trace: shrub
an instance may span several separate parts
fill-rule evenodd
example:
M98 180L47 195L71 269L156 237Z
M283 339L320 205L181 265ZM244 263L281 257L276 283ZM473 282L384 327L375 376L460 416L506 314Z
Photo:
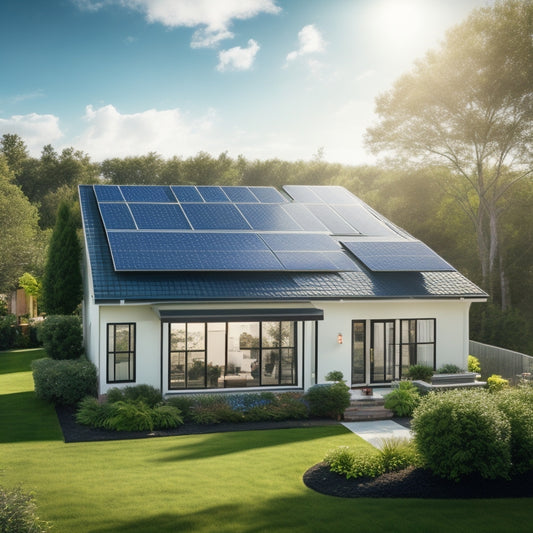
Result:
M8 350L14 346L17 333L16 322L17 324L16 316L12 314L3 315L5 316L0 315L0 350Z
M34 360L32 364L33 375L36 397L57 405L74 405L87 395L96 395L97 387L97 375L95 366L84 357L74 360L66 360L62 361L46 358Z
M510 424L504 414L498 409L493 396L485 391L475 390L451 390L444 392L433 392L423 398L419 406L415 409L411 425L415 442L423 463L437 475L449 479L458 480L472 473L478 473L485 478L507 478L511 467L510 440Z
M505 415L510 423L511 431L511 438L510 445L511 451L512 469L513 473L522 473L533 469L533 418L531 415L533 407L533 389L522 388L506 389L503 393L495 395L495 400L499 408Z
M65 315L53 315L46 318L42 323L39 328L38 336L43 346L49 357L60 360L67 359L77 359L83 354L83 338L81 322L79 318L75 316Z
M351 398L349 388L343 381L332 384L321 384L312 386L303 397L308 402L310 415L313 416L324 417L322 416L338 419L342 416L345 410L350 404Z
M331 381L335 382L342 381L344 377L342 372L340 371L332 371L327 374L326 374L325 378L327 381Z
M188 395L177 395L169 398L166 402L169 405L178 408L180 411L184 421L188 422L192 422L192 417L191 410L194 405L194 400L192 396Z
M470 355L468 355L468 371L471 372L480 373L481 371L481 367L479 359L474 356Z
M39 533L50 531L49 525L39 519L36 513L36 505L33 496L23 491L21 488L7 489L0 487L0 531L7 533L26 533L24 532Z
M151 410L147 405L142 402L134 402L118 401L113 403L108 404L109 411L103 423L103 428L118 431L153 431L153 422Z
M94 428L104 428L104 422L109 415L110 405L108 402L101 404L95 397L87 396L79 402L78 409L76 413L76 421L81 424L90 426Z
M331 471L344 476L348 479L365 477L374 478L388 472L401 470L411 465L418 465L420 462L414 444L407 439L396 439L392 438L383 440L383 448L376 452L352 449L346 446L341 446L328 452L323 461L329 466Z
M463 369L456 365L452 364L446 364L436 370L438 374L455 374L464 372L464 369Z
M152 408L152 417L154 429L167 429L179 427L183 424L183 419L180 411L178 408L168 405L159 405Z
M434 373L433 368L426 365L419 364L410 366L408 370L407 377L412 380L421 380L430 383L432 377Z
M390 393L385 396L385 408L392 410L396 416L406 417L410 417L420 402L420 394L417 388L410 381L401 381L395 389Z
M150 407L153 407L160 404L163 400L161 392L154 387L146 384L139 384L141 385L129 386L122 388L113 388L107 391L107 401L113 403L119 401L129 401L134 402L141 401Z
M509 381L503 378L499 375L494 374L487 379L487 387L489 392L493 393L501 391L509 387Z

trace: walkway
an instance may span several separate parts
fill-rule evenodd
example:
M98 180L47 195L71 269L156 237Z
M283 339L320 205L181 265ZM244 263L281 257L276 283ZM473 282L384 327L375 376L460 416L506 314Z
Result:
M410 430L399 424L391 420L384 420L380 421L350 422L343 422L342 425L368 442L377 448L381 447L383 439L394 438L411 438L411 434Z

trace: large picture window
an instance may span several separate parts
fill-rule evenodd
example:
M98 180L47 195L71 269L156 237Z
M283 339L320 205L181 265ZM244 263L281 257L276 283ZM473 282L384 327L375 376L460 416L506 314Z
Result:
M404 375L407 371L409 366L416 364L421 364L435 368L435 319L410 319L401 321L400 347L402 366L401 370Z
M135 382L135 348L136 344L135 333L135 323L117 323L113 324L107 324L107 383Z
M297 385L296 323L292 321L277 321L273 322L183 323L169 323L169 390L190 389L249 387L292 385Z

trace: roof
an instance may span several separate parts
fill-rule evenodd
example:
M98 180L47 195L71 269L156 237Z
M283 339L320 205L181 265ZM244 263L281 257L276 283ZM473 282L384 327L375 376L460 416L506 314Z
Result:
M425 245L377 213L342 187L286 186L283 193L271 187L230 187L81 185L79 191L87 257L90 264L92 289L96 303L120 301L302 301L326 299L466 298L486 298L486 294Z

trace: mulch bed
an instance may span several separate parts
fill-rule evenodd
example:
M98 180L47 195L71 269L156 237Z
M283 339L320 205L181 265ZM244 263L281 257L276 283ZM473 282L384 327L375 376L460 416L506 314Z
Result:
M65 443L105 441L135 439L196 434L203 434L252 430L281 429L337 425L339 422L329 419L321 419L254 422L207 424L192 424L188 423L175 429L150 431L117 431L91 428L77 423L75 419L75 407L67 406L56 406L56 411L63 435Z
M324 463L320 463L310 468L304 475L303 480L306 486L322 494L346 498L421 498L444 499L499 498L533 497L533 477L531 473L516 477L510 481L502 480L486 480L478 476L471 476L458 483L434 476L430 471L424 469L411 467L398 472L387 473L374 479L369 478L347 479L343 476L330 471L328 466Z

